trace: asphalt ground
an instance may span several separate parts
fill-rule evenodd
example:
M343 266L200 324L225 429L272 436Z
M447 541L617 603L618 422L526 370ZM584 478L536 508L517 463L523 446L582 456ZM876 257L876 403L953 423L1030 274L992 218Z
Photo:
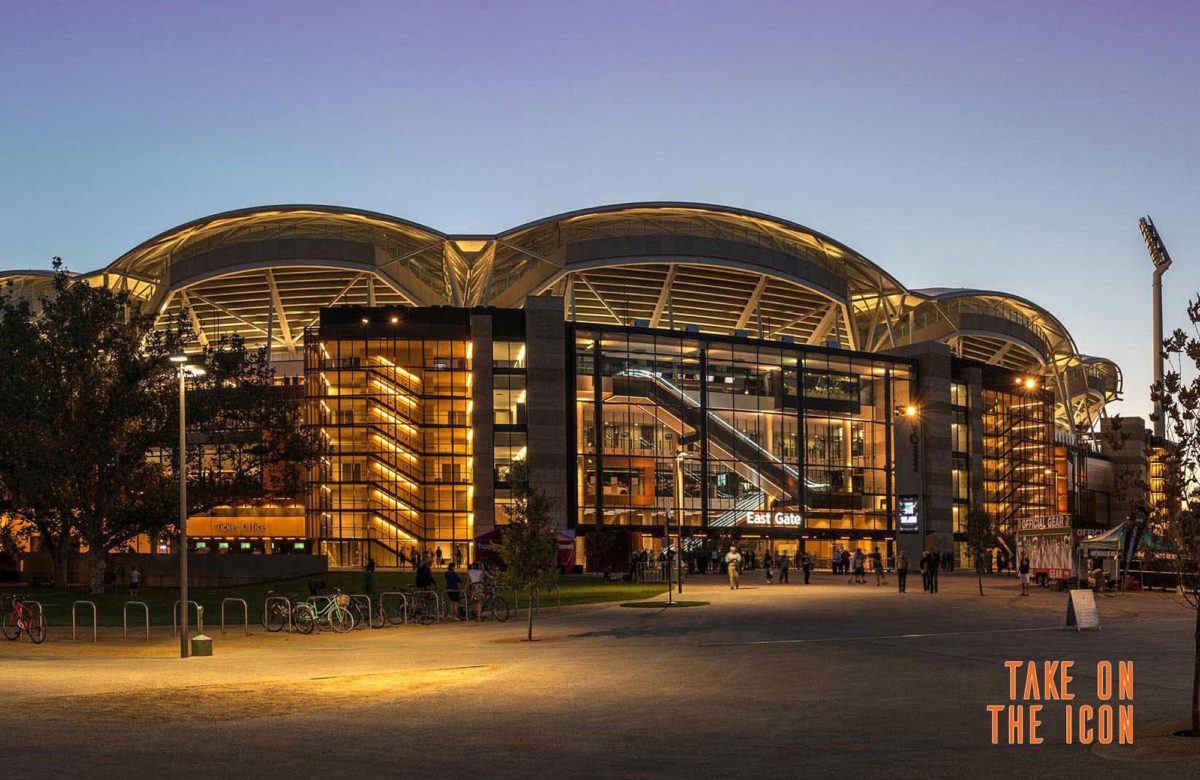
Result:
M922 593L919 575L898 595L893 577L884 586L847 584L845 578L819 573L812 584L767 585L754 572L732 593L718 577L692 579L683 597L709 604L674 610L596 606L544 610L536 616L534 643L526 642L520 615L503 624L449 624L302 636L214 631L215 656L180 660L169 630L156 629L151 642L123 641L119 629L102 629L102 642L71 641L69 629L54 629L45 645L0 642L0 673L5 705L0 711L0 766L5 777L410 777L433 776L518 777L1056 777L1200 777L1200 741L1169 736L1186 716L1190 700L1194 615L1161 593L1099 597L1100 631L1065 630L1066 595L1040 590L1022 599L1012 578L989 578L980 598L973 575L943 575L939 595ZM992 745L988 704L1010 704L1007 660L1071 660L1075 702L1043 701L1041 745ZM1135 662L1133 745L1065 744L1064 705L1096 704L1096 664L1102 660Z

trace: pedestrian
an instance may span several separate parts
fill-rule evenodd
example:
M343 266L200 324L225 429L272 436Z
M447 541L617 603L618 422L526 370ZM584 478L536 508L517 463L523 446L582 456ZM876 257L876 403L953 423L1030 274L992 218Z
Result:
M920 567L922 578L922 584L925 591L929 591L929 578L930 580L929 567L930 553L927 548L922 554L920 561Z
M875 547L871 554L871 563L875 575L877 587L882 586L884 579L884 571L882 558L878 547Z
M906 593L906 582L907 578L909 561L906 553L901 549L896 559L896 571L898 578L898 593Z
M442 547L438 546L435 551L436 563L438 567L441 567L443 563L443 558Z
M142 578L142 573L139 567L135 565L131 570L129 576L130 594L131 598L136 599L139 595Z
M445 594L449 602L451 602L448 606L450 614L456 617L460 617L460 612L459 603L462 598L461 580L455 569L454 563L450 561L444 574L445 584ZM463 610L461 616L464 620L467 616Z
M735 546L731 546L724 559L727 570L730 587L730 589L738 589L740 586L740 573L739 569L742 561L742 557Z
M1028 589L1030 574L1030 560L1026 552L1022 549L1020 560L1018 566L1018 574L1020 582L1020 596L1028 596Z
M865 557L862 553L861 549L856 548L852 560L851 565L853 569L853 582L857 584L865 584Z
M811 555L804 553L802 560L803 580L805 585L809 585L811 574L815 565Z
M363 584L364 592L369 596L373 595L373 589L374 573L376 568L376 564L370 556L364 569Z
M718 548L714 546L710 555L711 571L715 574L719 572L720 568L721 560L720 552Z
M848 575L850 574L850 565L851 557L849 551L843 548L840 556L841 574Z
M789 584L789 560L788 555L784 554L780 556L780 584Z
M939 553L935 550L931 552L931 564L929 567L930 574L929 579L929 591L932 595L938 593L939 568L937 564L939 557Z

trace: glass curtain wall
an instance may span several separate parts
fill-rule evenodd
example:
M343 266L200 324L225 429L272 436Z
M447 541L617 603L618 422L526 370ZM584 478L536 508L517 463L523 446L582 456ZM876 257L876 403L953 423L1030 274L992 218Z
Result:
M306 335L307 419L325 440L329 452L309 474L308 530L336 567L360 567L371 557L381 566L405 565L417 553L468 556L471 533L471 432L469 414L471 378L470 347L466 340L372 339L319 339L312 333Z
M1047 515L1056 513L1053 423L1053 399L1045 390L1025 390L1015 381L1013 390L983 389L984 476L984 510L999 523L1001 532L1007 535L1015 534L1015 519Z
M908 402L909 364L829 351L665 334L578 328L575 337L578 523L584 526L600 523L655 532L667 521L678 500L689 532L805 540L807 551L826 558L835 546L863 546L891 537L891 462L894 408ZM678 471L675 460L682 443L689 453Z

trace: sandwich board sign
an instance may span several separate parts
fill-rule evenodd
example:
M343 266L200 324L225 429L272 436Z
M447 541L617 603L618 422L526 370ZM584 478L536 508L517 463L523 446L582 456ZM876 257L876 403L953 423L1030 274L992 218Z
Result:
M1099 630L1100 622L1093 591L1086 589L1071 589L1069 593L1068 607L1066 619L1066 627L1074 627L1078 630L1093 629Z

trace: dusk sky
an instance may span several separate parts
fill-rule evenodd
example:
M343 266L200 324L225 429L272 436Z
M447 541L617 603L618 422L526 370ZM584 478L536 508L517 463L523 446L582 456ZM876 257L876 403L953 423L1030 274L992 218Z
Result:
M1182 325L1185 301L1200 290L1200 45L1200 6L1190 2L1088 3L593 3L18 2L1 0L0 19L0 268L44 268L59 254L74 271L94 270L154 233L203 215L251 205L293 202L338 204L385 212L448 231L491 232L554 213L611 202L669 200L713 202L766 212L821 230L867 255L909 286L967 286L1010 291L1047 306L1067 325L1082 351L1115 359L1125 372L1125 414L1145 414L1150 373L1150 263L1136 227L1139 215L1152 214L1176 262L1166 277L1167 328Z

